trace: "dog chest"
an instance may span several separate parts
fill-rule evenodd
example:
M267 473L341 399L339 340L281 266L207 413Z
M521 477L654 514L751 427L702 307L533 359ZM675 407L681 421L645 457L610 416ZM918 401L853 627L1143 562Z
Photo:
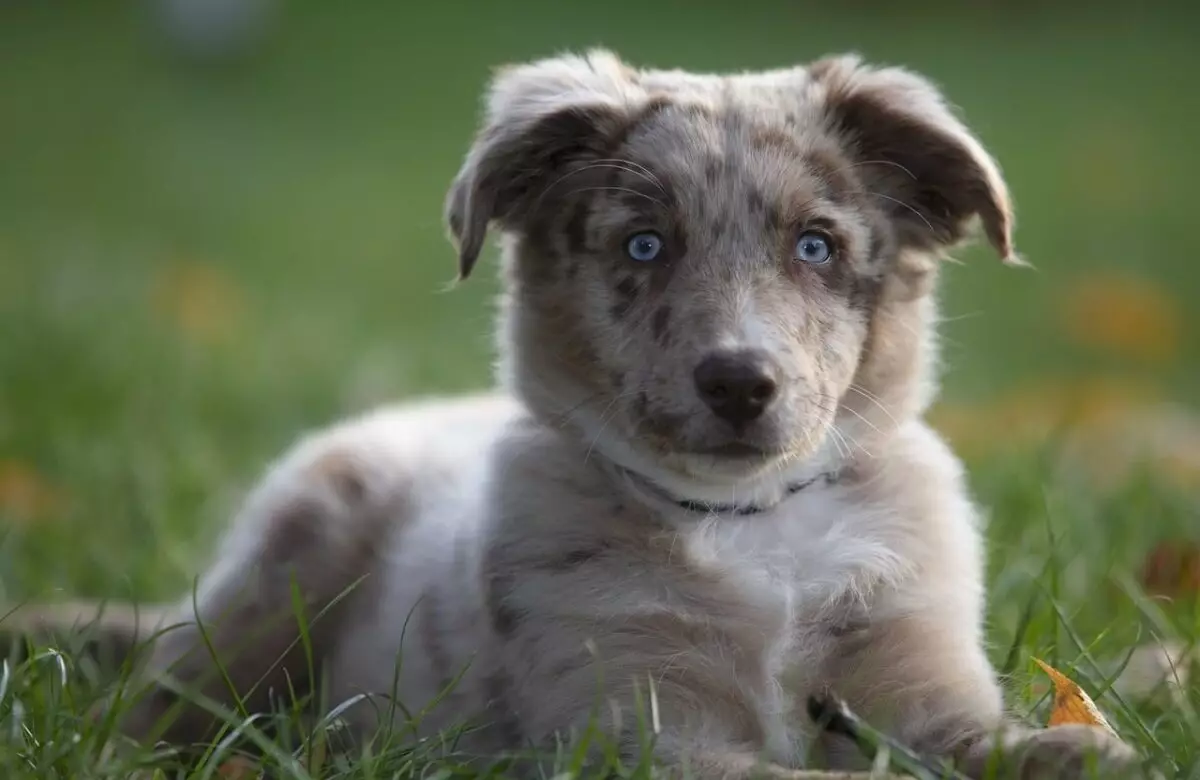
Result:
M744 647L760 656L761 663L753 665L760 679L746 680L744 688L752 693L769 754L784 764L800 765L810 736L803 707L808 694L821 686L820 671L842 635L867 619L866 596L872 585L897 566L898 555L889 548L868 511L848 504L836 488L794 500L772 511L743 517L707 517L684 535L692 564L713 575L737 595L741 614L727 616L731 624L741 622ZM730 670L730 674L744 674L746 670Z
M844 490L834 487L814 489L811 494L799 495L766 512L744 516L709 515L684 532L689 556L697 565L720 577L753 604L778 610L790 625L845 600L846 595L861 592L867 585L901 565L900 556L881 531L879 510L850 503Z

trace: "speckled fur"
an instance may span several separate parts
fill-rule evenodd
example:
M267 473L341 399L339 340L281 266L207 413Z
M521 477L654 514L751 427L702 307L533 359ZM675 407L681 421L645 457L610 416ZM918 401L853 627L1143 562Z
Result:
M857 711L919 750L952 756L979 776L993 747L1025 777L1081 777L1087 751L1129 776L1130 750L1093 728L1030 730L1006 722L999 686L983 650L980 524L957 459L920 418L937 389L934 282L940 255L965 239L976 221L1001 258L1014 263L1010 200L997 166L925 79L899 68L872 68L849 56L770 72L718 75L634 69L604 51L502 69L492 82L482 128L448 194L447 215L466 279L493 229L503 238L503 288L498 329L500 390L492 395L433 400L378 411L309 437L276 465L251 498L200 586L199 609L237 684L266 691L309 679L296 652L291 581L309 609L316 660L333 704L363 693L377 697L344 713L359 730L380 725L392 689L411 712L426 706L462 672L458 686L421 721L422 735L462 720L487 724L468 745L481 753L540 745L596 716L630 754L639 748L635 698L654 699L658 757L705 778L750 777L761 759L777 777L791 767L856 765L855 750L814 733L803 712L809 694L836 691ZM779 398L742 436L764 453L752 459L713 455L731 436L693 390L692 367L714 348L761 349L778 369ZM212 668L186 605L183 628L157 643L151 663L193 684ZM828 266L808 267L790 257L800 230L826 229L838 246ZM666 238L662 260L639 266L621 252L628 235L650 228ZM759 505L759 514L735 516L689 512L668 498ZM142 705L128 728L142 737L174 698L161 692ZM204 737L203 719L192 715L167 733L182 740ZM791 496L787 485L836 472ZM219 684L208 683L206 693L228 702Z

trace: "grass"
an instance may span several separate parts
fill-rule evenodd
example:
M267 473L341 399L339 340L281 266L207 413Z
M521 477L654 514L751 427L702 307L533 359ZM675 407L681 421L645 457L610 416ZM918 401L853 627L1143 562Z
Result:
M835 11L793 3L608 3L605 11L543 0L501 5L450 0L419 10L396 4L358 4L353 11L300 0L261 51L240 61L204 64L169 56L132 4L9 4L0 9L0 95L4 95L0 166L0 603L67 595L154 599L184 592L243 489L301 431L390 398L478 387L488 379L491 280L484 278L449 295L438 292L454 271L439 219L441 195L472 132L479 90L491 64L602 42L639 61L716 69L779 65L843 48L919 68L941 82L1004 165L1019 207L1018 245L1040 270L1014 273L975 250L945 275L947 403L983 426L968 452L975 491L991 512L989 638L1018 710L1042 720L1047 702L1030 657L1044 658L1094 692L1120 732L1173 777L1200 778L1200 695L1170 706L1118 700L1107 688L1109 667L1154 634L1196 641L1200 616L1195 597L1165 602L1142 594L1137 575L1142 557L1160 541L1199 535L1196 490L1157 467L1088 481L1061 471L1054 449L1004 445L1011 431L994 421L998 402L1017 396L1017 416L1036 416L1042 389L1133 380L1156 401L1194 398L1200 386L1196 313L1179 304L1200 295L1192 190L1200 172L1200 97L1178 75L1197 71L1194 8L1091 4L1086 12L1009 3L947 6L919 18L888 3ZM106 754L108 727L85 716L110 683L74 653L46 650L0 670L0 777L115 777L145 757ZM278 750L267 761L286 777L405 777L456 774L447 743L407 748L396 741L350 767L326 761L319 770ZM1130 278L1153 285L1150 315L1115 317L1122 306L1074 309L1061 303L1098 278L1124 291ZM1088 343L1063 316L1116 318L1134 342ZM218 751L180 776L211 777L223 755ZM324 749L298 742L300 756Z

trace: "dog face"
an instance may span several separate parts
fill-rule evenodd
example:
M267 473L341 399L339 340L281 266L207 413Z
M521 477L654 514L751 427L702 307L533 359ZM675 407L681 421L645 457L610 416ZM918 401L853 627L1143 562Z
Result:
M502 348L510 384L537 413L576 424L598 449L623 452L687 478L737 480L813 454L832 435L846 438L839 417L878 428L880 411L893 422L904 401L895 388L921 384L932 309L923 305L935 254L962 240L975 217L1002 258L1011 259L1009 198L994 163L947 109L930 83L903 70L867 68L850 56L824 60L802 68L725 77L632 69L606 52L561 57L501 71L492 85L487 120L451 190L446 215L460 250L460 276L469 275L492 223L506 234Z

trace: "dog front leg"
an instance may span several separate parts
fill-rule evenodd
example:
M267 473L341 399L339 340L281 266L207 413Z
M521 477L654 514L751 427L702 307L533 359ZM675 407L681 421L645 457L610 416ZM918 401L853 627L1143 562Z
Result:
M949 757L960 771L974 778L1067 779L1101 777L1138 778L1136 753L1117 738L1097 727L1076 726L1035 729L1018 723L1004 714L1001 690L974 627L960 616L928 609L919 614L901 615L880 621L845 641L831 676L830 688L868 721L924 755Z

